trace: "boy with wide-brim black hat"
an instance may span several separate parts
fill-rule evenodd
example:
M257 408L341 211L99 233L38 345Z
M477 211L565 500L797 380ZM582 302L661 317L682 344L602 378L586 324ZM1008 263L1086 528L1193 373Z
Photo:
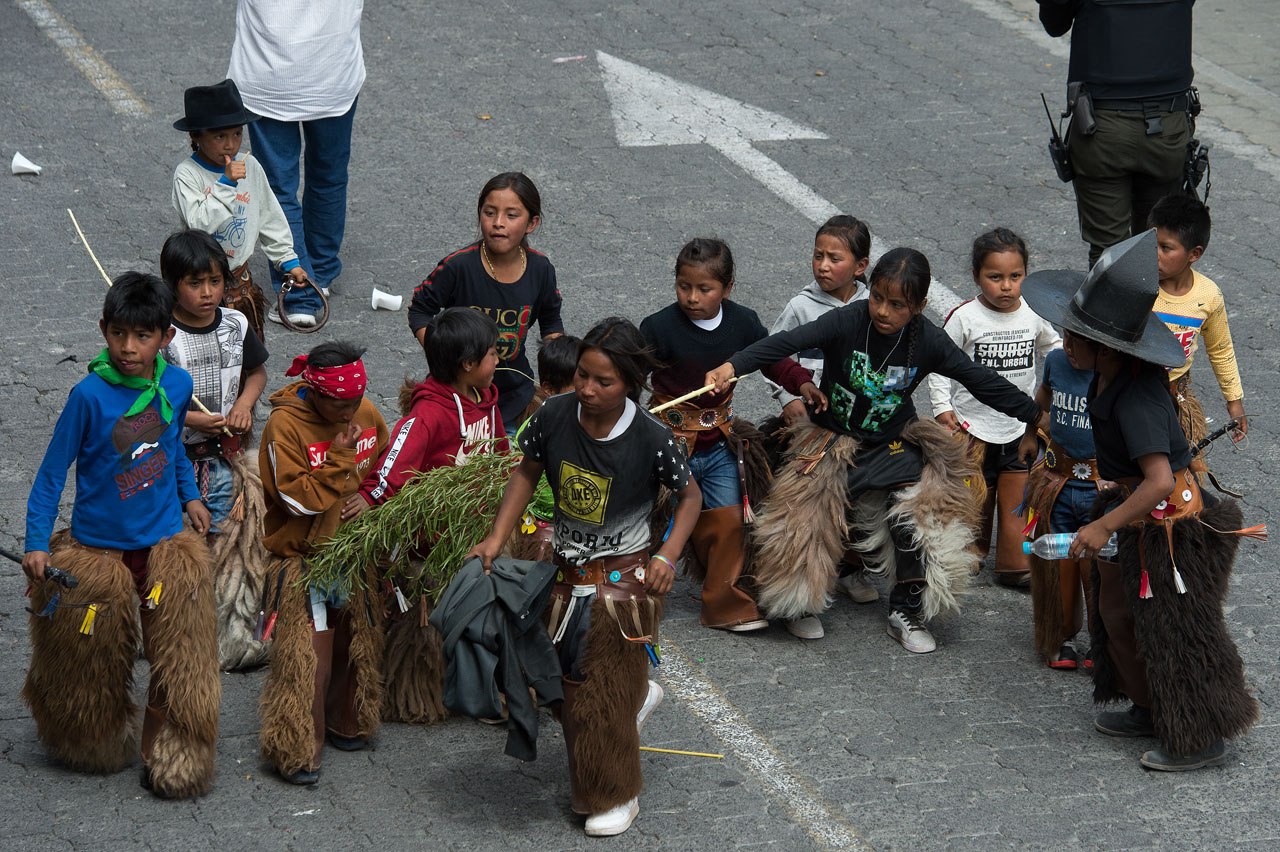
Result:
M1180 342L1151 311L1158 290L1157 239L1150 230L1107 249L1088 274L1064 270L1040 271L1024 280L1022 295L1031 309L1064 330L1064 346L1083 368L1095 371L1087 396L1100 477L1118 483L1096 499L1093 521L1079 530L1068 557L1093 559L1090 623L1094 653L1095 703L1131 700L1129 711L1099 713L1094 725L1101 733L1121 737L1158 737L1160 746L1143 754L1140 763L1150 769L1172 771L1196 769L1225 762L1224 739L1242 734L1257 720L1258 708L1245 683L1242 663L1221 612L1240 533L1261 537L1266 529L1242 530L1242 514L1236 502L1201 492L1191 468L1193 458L1168 389L1166 368L1181 365L1185 357ZM1115 563L1097 555L1113 533L1119 544ZM1023 454L1034 454L1034 440L1023 443Z
M172 200L184 226L213 234L228 256L233 278L225 283L224 306L239 310L247 316L260 340L265 319L287 323L292 328L313 328L318 321L308 308L294 306L308 304L315 294L289 293L286 298L286 315L282 320L276 308L267 309L267 300L250 275L248 263L256 248L260 248L271 263L300 288L310 285L309 273L301 265L293 246L292 230L260 164L251 154L240 154L243 126L258 120L259 116L245 108L235 83L230 78L213 85L191 87L184 92L184 116L173 123L174 128L190 135L192 151L174 170Z

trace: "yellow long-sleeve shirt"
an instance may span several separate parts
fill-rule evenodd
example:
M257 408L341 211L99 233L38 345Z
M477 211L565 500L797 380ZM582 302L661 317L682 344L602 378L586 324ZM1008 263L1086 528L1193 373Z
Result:
M1174 297L1160 289L1153 310L1168 326L1181 341L1186 355L1185 364L1169 371L1170 380L1179 378L1190 369L1199 338L1203 337L1206 351L1224 398L1228 402L1242 399L1244 395L1229 327L1224 298L1218 286L1209 278L1192 269L1193 281L1191 289L1185 295Z

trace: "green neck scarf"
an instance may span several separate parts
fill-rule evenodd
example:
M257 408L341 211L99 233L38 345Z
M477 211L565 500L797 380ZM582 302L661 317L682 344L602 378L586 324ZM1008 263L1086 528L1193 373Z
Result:
M96 374L110 384L141 391L138 397L125 413L125 417L133 416L145 409L152 400L158 398L158 406L163 420L167 423L172 422L173 408L160 382L167 365L163 357L157 354L154 374L154 378L150 380L121 373L110 360L108 348L104 348L89 364L88 371Z

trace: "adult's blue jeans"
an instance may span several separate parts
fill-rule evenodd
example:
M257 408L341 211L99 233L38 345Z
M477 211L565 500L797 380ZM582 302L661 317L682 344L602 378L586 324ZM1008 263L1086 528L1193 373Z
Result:
M339 276L342 266L339 254L345 230L347 187L352 127L358 99L344 115L302 122L286 122L264 117L248 125L253 154L261 164L291 228L295 251L303 268L318 286L327 287ZM319 296L309 288L291 291L285 299L288 312L318 313L321 306ZM284 277L272 266L271 271L272 286L279 292ZM300 160L305 170L305 190L299 202Z

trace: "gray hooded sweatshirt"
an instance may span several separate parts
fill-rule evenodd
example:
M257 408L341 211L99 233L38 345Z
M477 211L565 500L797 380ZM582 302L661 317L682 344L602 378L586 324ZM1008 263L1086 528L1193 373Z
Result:
M823 290L816 281L811 281L802 291L791 299L770 329L770 334L776 334L816 320L828 311L846 304ZM823 367L822 351L816 349L799 353L795 356L801 365L812 372L814 385L820 385ZM782 407L801 397L790 394L777 384L769 382L772 394ZM849 303L868 298L869 291L865 284L858 282L856 290Z

